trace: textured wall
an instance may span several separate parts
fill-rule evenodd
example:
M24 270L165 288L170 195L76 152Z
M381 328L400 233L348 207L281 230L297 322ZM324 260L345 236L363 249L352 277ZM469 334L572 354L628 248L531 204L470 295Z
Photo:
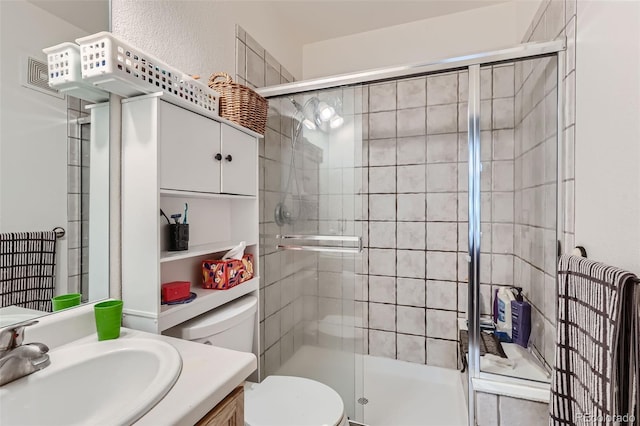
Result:
M266 2L229 2L187 1L113 0L112 5L112 31L143 50L189 74L198 74L205 78L215 71L225 71L232 75L235 67L235 27L238 23L257 37L271 53L295 75L301 75L302 47L294 37L290 37L286 32L287 27Z

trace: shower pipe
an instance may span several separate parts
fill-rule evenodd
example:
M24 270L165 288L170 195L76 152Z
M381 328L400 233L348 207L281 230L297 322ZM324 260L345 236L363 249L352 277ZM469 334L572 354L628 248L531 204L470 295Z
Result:
M563 83L565 64L564 56L559 54L567 48L565 38L552 41L527 43L504 49L461 56L434 61L382 68L290 83L256 89L261 96L268 98L360 84L367 84L389 80L467 69L469 73L468 126L469 164L469 252L467 259L469 266L468 305L467 314L469 334L468 385L468 425L475 425L475 391L492 387L490 382L495 375L480 372L479 337L480 312L479 308L480 280L480 245L481 241L480 224L480 175L481 169L480 142L480 67L515 61L549 57L557 58L557 192L557 218L556 235L559 241L562 235L564 193L563 188L564 176L562 147L563 143L564 117L563 109L564 101Z

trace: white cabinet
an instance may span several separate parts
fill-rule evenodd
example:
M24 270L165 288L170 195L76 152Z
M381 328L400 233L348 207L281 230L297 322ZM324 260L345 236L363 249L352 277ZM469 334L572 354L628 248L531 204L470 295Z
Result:
M220 192L221 171L220 132L221 124L215 121L166 102L160 102L158 114L158 137L160 148L160 187L164 189L216 193Z
M171 104L161 101L158 105L158 139L160 147L160 188L168 190L234 194L256 196L257 161L257 146L256 137L225 123L221 123Z
M126 327L158 333L246 294L258 295L259 278L257 173L258 159L257 147L259 135L225 120L206 117L167 103L159 93L122 100L122 298L124 302L123 320ZM218 258L241 241L247 242L247 252L254 255L254 278L228 290L210 290L202 288L202 260ZM168 216L174 213L182 213L188 203L189 251L167 252L168 223L159 213L161 208ZM161 284L177 280L191 282L191 291L197 295L196 299L186 305L161 305ZM259 331L257 314L255 324L254 353L259 354Z

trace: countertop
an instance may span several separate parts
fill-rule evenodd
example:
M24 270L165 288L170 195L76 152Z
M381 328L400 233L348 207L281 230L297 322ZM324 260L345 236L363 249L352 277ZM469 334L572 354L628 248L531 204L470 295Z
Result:
M182 357L182 370L176 382L164 398L134 424L139 425L193 425L204 416L248 377L257 367L257 361L255 355L164 336L138 331L122 327L120 339L137 338L144 338L161 340L170 344L176 348ZM87 343L97 341L96 333L68 344Z

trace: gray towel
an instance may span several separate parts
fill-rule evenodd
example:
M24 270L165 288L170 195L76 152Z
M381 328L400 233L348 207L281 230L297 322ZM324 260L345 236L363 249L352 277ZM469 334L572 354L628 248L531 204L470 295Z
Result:
M8 306L13 305L26 308L49 312L52 310L51 299L54 293L56 235L54 231L45 231L43 232L30 232L0 233L0 306Z
M559 264L559 295L557 335L550 413L550 425L623 424L638 424L638 404L637 381L639 376L638 363L638 301L637 278L632 273L576 256L561 256Z

